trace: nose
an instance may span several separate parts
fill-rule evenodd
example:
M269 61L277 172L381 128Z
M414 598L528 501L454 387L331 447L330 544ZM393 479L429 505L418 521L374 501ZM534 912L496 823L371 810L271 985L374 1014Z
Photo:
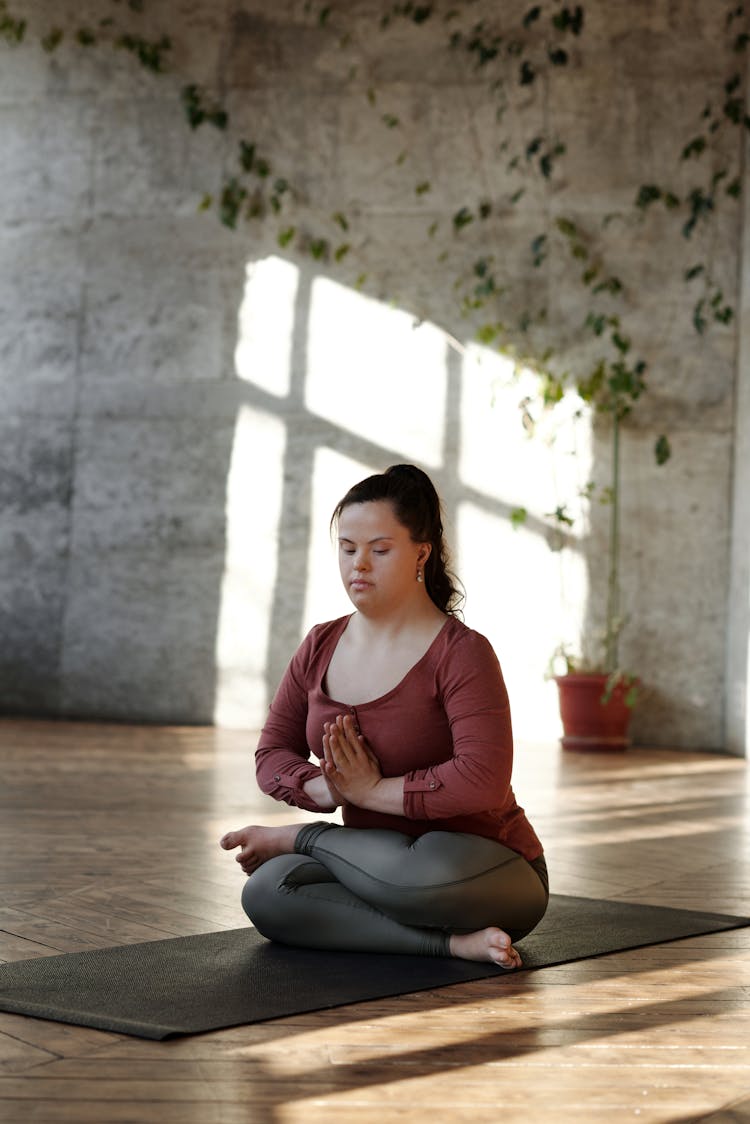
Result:
M354 559L353 568L358 572L365 572L368 568L368 563L366 555L362 552L357 552Z

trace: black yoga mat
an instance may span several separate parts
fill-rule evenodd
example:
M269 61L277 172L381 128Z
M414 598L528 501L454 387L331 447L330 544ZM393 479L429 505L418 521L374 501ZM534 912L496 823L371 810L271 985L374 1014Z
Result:
M270 944L250 927L15 962L0 966L0 1010L155 1039L207 1031L485 978L489 992L514 975L494 966L442 958L305 950ZM554 895L541 926L518 944L526 971L682 938L750 926L750 918Z

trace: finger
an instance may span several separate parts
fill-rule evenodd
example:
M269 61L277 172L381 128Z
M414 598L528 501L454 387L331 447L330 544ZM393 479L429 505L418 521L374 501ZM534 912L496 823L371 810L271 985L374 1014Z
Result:
M330 740L330 728L328 723L324 723L324 731L322 740L323 756L323 761L328 764L332 764L332 756Z
M342 719L340 715L335 722L331 724L329 732L329 742L331 750L332 759L337 767L344 767L349 763L351 752L348 746Z
M256 855L251 851L246 851L242 850L235 858L235 860L246 874L252 873L259 865L259 861Z
M228 850L232 849L239 845L239 841L236 837L237 832L228 832L220 839L219 844L223 849Z
M340 747L336 733L334 728L324 735L323 744L324 761L326 762L332 772L336 772L340 765L345 766L345 759Z
M363 748L364 740L358 732L355 724L351 716L345 716L342 721L341 727L341 731L348 745L356 752L360 751Z

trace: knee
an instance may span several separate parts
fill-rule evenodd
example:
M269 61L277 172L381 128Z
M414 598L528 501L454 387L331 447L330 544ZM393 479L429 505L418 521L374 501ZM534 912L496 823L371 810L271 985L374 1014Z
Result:
M272 859L259 867L247 880L243 889L241 899L242 906L249 919L260 933L269 939L274 939L278 918L278 902L283 875L273 869L274 864Z

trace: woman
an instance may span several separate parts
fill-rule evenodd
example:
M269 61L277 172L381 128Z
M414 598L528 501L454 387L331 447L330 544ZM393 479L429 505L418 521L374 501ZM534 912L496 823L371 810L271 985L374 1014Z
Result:
M249 877L242 896L244 909L263 936L288 944L319 948L451 956L517 968L522 960L513 943L539 924L548 902L547 872L541 845L511 789L512 733L507 695L498 661L488 641L455 617L459 595L448 571L439 498L428 476L412 465L396 465L355 485L337 505L331 524L337 527L341 577L356 612L313 628L295 654L276 693L255 755L260 789L287 804L320 813L341 807L344 826L317 822L270 827L246 827L223 836L223 849L241 848L236 860Z

